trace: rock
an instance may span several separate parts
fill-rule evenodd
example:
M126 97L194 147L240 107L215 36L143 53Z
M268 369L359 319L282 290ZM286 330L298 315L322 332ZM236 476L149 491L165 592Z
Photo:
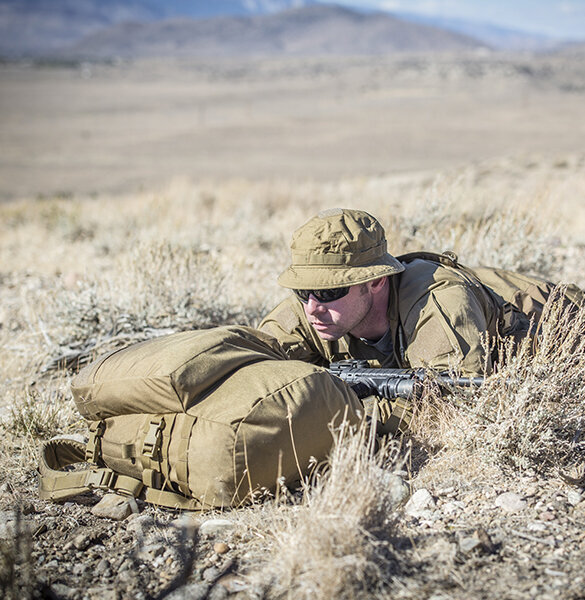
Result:
M467 536L463 535L459 537L458 542L459 550L464 554L470 554L475 550L481 547L481 543L479 539L473 536Z
M155 524L153 517L147 514L132 513L126 520L126 531L133 534L145 535L146 531L152 528Z
M395 473L391 473L387 479L387 489L391 498L392 505L401 506L406 502L410 495L410 488L403 478Z
M208 596L208 600L226 600L230 596L230 592L223 586L219 585L215 585L210 591Z
M201 525L201 521L193 515L189 514L183 514L178 518L174 520L170 523L170 526L184 532L189 539L193 539L200 529Z
M435 501L430 493L427 489L423 488L415 492L406 504L405 509L406 514L413 517L428 517L433 509L436 507Z
M140 549L139 556L144 559L148 560L152 560L159 557L163 556L166 550L166 546L161 543L154 543L146 545Z
M234 523L226 519L209 519L200 524L199 533L202 535L210 536L214 536L231 530L234 528Z
M450 487L442 488L436 491L437 496L444 497L452 497L456 496L456 490L454 486L448 486Z
M232 573L220 577L216 584L222 586L231 594L234 594L242 591L248 588L247 583L240 577Z
M36 512L35 507L33 503L27 500L23 501L20 508L21 512L21 514L26 516L27 515L33 514Z
M92 508L91 512L96 516L103 518L107 518L118 521L121 521L127 518L133 512L131 503L129 498L126 498L116 494L107 494Z
M218 542L214 544L214 552L219 555L221 555L227 553L230 549L230 548L226 543L220 542Z
M208 583L196 583L183 586L169 594L165 596L165 600L202 600L208 598L209 587L210 587Z
M539 514L539 519L543 521L551 521L555 519L556 517L555 513L551 511L544 511Z
M106 559L102 559L97 565L95 569L95 573L98 575L102 575L107 574L110 570L110 564L108 560Z
M462 554L470 554L474 552L478 553L489 554L493 553L495 550L495 546L489 535L483 527L478 527L471 535L461 534L460 533L458 541L459 549Z
M73 546L78 550L85 550L90 546L91 542L91 537L87 534L82 533L76 536L73 541Z
M465 504L460 501L449 501L442 505L441 508L442 512L447 515L452 515L456 513L465 509Z
M526 507L527 503L522 497L515 493L511 492L506 492L499 495L494 502L497 507L501 508L506 512L511 513L518 512L522 510Z
M218 567L213 566L205 569L202 575L203 579L208 582L213 582L218 579L222 572Z
M12 524L10 523L4 523L0 522L0 540L9 540L13 538L14 536L14 529Z
M69 599L73 599L77 597L77 590L74 589L66 585L58 583L54 583L51 587L51 592L54 592L54 596L58 598L62 598L67 600Z
M570 505L575 506L579 504L583 499L583 494L576 490L570 490L567 494L567 499Z

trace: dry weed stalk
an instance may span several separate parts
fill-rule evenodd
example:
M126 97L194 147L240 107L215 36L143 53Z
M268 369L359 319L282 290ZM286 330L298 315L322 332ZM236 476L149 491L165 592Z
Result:
M558 287L547 303L541 321L538 349L534 353L528 340L515 348L509 340L501 342L500 351L503 365L495 375L488 379L483 387L471 396L455 395L450 399L463 407L454 412L446 406L444 410L451 414L449 425L440 431L440 441L445 451L463 452L468 457L497 463L501 468L532 469L544 474L555 474L558 468L566 469L585 460L585 414L582 407L585 397L585 307L578 310L563 307L561 300L563 289Z
M336 433L336 439L326 471L314 476L299 502L293 504L273 503L243 514L241 524L251 533L259 548L250 549L247 558L251 581L264 589L264 595L268 598L322 599L337 598L365 598L389 584L394 561L388 540L392 530L393 512L406 493L402 480L391 472L398 467L400 449L398 443L389 441L375 453L370 429L364 426L356 432L343 425Z

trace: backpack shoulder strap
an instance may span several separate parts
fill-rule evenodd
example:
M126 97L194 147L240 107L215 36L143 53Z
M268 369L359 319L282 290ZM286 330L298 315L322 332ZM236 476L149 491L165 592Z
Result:
M432 252L422 251L407 253L396 257L401 263L408 263L417 259L426 260L442 264L442 265L457 268L462 268L462 265L459 264L457 255L453 252L448 250L440 254Z
M86 462L86 444L72 438L58 438L47 442L41 446L39 462L39 495L42 499L59 501L96 489L113 492L136 498L141 498L150 503L166 507L187 510L201 510L201 504L197 501L183 496L174 492L159 490L145 486L141 480L120 474L106 467L99 467ZM87 463L88 468L68 471L65 468Z

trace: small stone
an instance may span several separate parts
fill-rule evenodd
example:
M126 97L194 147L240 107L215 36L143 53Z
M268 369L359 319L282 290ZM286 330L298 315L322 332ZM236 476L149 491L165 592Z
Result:
M545 521L551 521L555 519L556 515L551 511L544 511L539 514L539 516L540 520Z
M202 576L205 581L212 582L216 580L220 575L222 571L218 568L213 566L208 568L207 568L203 571L203 575Z
M133 512L130 499L116 494L106 494L91 510L92 514L98 517L121 521L125 519Z
M97 565L95 569L95 573L98 575L102 575L107 574L110 570L110 564L108 560L106 559L102 559Z
M470 554L481 546L481 542L476 537L472 536L461 536L458 541L459 546L459 550L464 554Z
M244 590L247 589L248 586L244 580L236 575L232 573L222 576L217 582L217 585L221 585L231 594L235 594Z
M522 499L522 497L515 493L511 492L506 492L501 494L496 498L495 503L496 506L501 508L506 512L511 513L518 512L524 509L527 505L526 501Z
M576 490L570 490L567 494L567 499L570 505L575 506L577 506L583 499L583 494L579 492Z
M198 532L201 526L201 521L196 517L192 515L188 514L183 514L178 518L174 520L170 523L170 526L179 530L180 531L184 531L189 539L193 539Z
M195 583L183 586L165 596L165 600L203 600L208 598L210 584L206 583Z
M50 591L53 592L55 597L60 598L67 599L65 600L76 598L77 596L77 590L63 584L55 583L51 585Z
M227 553L230 549L230 548L226 543L222 542L218 542L214 544L214 552L219 555L221 555Z
M226 519L210 519L200 524L199 534L209 536L213 536L232 530L234 527L234 523Z
M458 541L460 553L469 554L473 552L488 554L495 552L495 546L490 537L483 527L479 527L470 535L461 534Z
M147 514L142 514L132 513L126 520L126 531L133 534L140 534L144 535L146 531L153 527L155 523L153 517Z
M405 509L405 513L413 517L428 517L433 509L436 507L435 501L430 493L427 489L423 488L415 492L406 504Z
M77 550L84 550L89 547L91 543L91 539L89 535L85 534L80 534L73 539L73 544Z
M21 510L22 515L28 515L33 514L36 512L35 507L33 503L29 501L24 501L21 506L20 510Z
M465 504L460 501L449 501L442 505L441 510L447 515L451 515L463 510L465 508Z

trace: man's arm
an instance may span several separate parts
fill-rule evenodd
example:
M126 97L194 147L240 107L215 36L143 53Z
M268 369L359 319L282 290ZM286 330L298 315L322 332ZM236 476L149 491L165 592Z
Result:
M322 366L328 365L331 357L328 349L319 338L307 321L301 303L291 296L283 301L266 316L259 325L259 329L276 338L287 355L290 359L303 361Z

